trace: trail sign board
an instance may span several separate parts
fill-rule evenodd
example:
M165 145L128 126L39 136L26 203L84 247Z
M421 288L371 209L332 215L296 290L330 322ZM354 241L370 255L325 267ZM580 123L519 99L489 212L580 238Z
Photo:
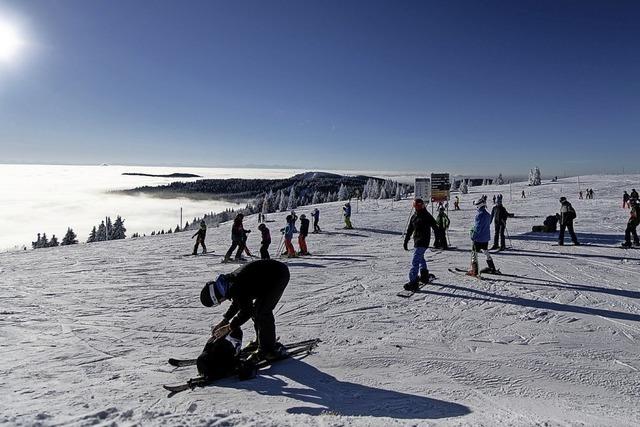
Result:
M431 196L431 178L415 178L415 191L414 189L415 198L420 198L426 201L430 200Z
M447 173L431 173L431 202L441 202L448 201L450 197L450 175Z

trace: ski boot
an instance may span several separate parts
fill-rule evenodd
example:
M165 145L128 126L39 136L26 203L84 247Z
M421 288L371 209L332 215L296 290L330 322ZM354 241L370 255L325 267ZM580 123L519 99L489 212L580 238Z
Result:
M419 282L425 284L425 285L428 284L431 279L432 279L433 275L430 275L428 269L421 269L420 272L419 278Z
M622 249L623 248L631 248L631 242L626 242L626 241L621 244Z
M419 290L420 286L418 281L413 281L415 282L410 282L406 283L403 287L404 289L411 292L415 292Z
M480 271L481 275L483 273L498 274L499 272L495 267L493 260L487 260L488 267L485 268Z
M472 262L470 270L466 273L469 276L477 277L478 275L478 266L477 262Z

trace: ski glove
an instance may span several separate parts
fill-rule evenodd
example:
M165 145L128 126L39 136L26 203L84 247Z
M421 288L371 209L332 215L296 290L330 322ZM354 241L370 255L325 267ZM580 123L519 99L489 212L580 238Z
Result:
M408 248L408 241L404 241L403 247L405 251L406 251L410 250Z

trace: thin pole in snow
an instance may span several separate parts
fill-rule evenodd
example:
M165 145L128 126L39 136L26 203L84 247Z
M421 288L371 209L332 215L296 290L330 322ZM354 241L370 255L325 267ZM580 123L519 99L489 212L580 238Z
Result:
M180 208L180 229L181 231L183 227L182 226L182 210L183 210L181 206Z

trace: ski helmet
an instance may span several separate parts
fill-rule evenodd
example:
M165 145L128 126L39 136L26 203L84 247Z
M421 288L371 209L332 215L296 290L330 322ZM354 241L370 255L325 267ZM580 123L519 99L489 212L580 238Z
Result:
M562 203L563 203L567 201L566 197L562 196L562 198L561 196L559 200L561 204Z
M228 287L227 281L224 275L220 275L215 281L211 281L207 282L201 291L200 298L202 304L207 307L218 306L225 298L225 291Z
M474 202L474 205L478 208L486 207L486 196L484 195Z

